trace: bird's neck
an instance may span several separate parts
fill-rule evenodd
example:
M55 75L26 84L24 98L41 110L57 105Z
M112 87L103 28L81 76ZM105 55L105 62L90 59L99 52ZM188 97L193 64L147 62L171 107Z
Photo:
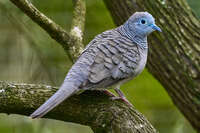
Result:
M128 30L130 29L128 26L128 24L123 24L125 25L120 25L122 26L118 27L120 33L128 38L133 42L137 44L143 49L147 49L148 47L147 40L147 36L142 36L136 33L138 32L133 30L132 31Z

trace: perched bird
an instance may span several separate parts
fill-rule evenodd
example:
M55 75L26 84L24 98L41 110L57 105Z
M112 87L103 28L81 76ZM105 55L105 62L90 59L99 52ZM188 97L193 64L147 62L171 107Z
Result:
M49 99L33 113L29 116L33 118L38 118L43 116L67 98L73 94L81 90L94 90L98 89L101 90L115 85L115 90L118 94L120 98L129 103L122 92L120 90L120 85L129 80L137 76L144 69L147 59L148 48L147 41L147 35L156 30L161 32L161 30L155 23L153 16L147 12L136 12L122 25L114 29L109 30L102 33L96 36L88 45L85 49L72 67L69 71L63 83L58 91Z

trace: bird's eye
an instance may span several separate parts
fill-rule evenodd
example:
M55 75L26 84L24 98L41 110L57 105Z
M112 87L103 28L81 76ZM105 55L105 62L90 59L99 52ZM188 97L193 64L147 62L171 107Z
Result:
M146 20L142 19L141 22L141 24L146 24Z

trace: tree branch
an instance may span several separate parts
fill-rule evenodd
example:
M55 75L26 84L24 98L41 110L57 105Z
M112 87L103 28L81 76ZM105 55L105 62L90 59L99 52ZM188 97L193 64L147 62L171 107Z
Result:
M70 48L71 53L74 58L77 58L83 50L84 48L84 46L82 42L83 38L83 34L85 23L85 19L86 9L85 0L73 0L74 4L74 11L73 15L72 24L70 32L71 36L73 36L75 39L74 45L71 47Z
M55 83L55 81L53 81L52 76L51 77L50 72L49 67L48 67L46 62L42 59L42 55L41 51L37 46L35 41L29 33L30 30L25 27L23 22L19 21L19 19L10 12L9 13L9 9L1 2L0 3L0 12L5 12L4 15L7 16L8 19L11 23L19 32L23 34L23 36L27 39L29 43L31 48L35 51L36 51L37 55L37 59L38 58L40 63L44 69L41 69L46 72L47 76L48 77L50 82L54 85ZM31 76L31 77L30 81L34 77L38 75L36 74L35 76Z
M75 5L74 18L72 24L72 29L70 33L66 32L63 28L58 25L52 20L39 11L37 8L32 5L32 3L27 0L9 0L14 4L20 9L36 23L42 28L55 40L60 44L61 44L70 58L74 60L75 59L77 58L83 48L82 40L83 30L85 19L85 2L80 0L75 0Z
M65 101L60 105L45 116L47 118L55 119L69 122L73 122L81 124L90 126L95 133L103 133L101 132L108 133L156 133L156 131L143 115L133 108L130 108L125 104L121 101L117 100L114 101L110 100L110 97L101 91L86 91L79 95L74 95ZM8 114L12 113L25 115L29 115L36 109L46 100L53 94L54 94L57 89L58 88L45 85L23 84L13 83L9 83L0 81L0 104L1 102L0 111L2 113L8 113Z

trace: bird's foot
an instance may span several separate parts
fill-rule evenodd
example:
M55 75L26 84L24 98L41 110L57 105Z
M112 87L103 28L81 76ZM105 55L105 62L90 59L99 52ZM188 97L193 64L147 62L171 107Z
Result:
M120 97L113 97L113 100L120 99L124 102L130 107L134 107L133 106L126 98L122 91L121 91L119 86L118 86L114 89L115 91L119 96Z
M111 97L112 100L121 100L126 103L129 107L133 107L133 105L125 98L127 97L120 97L114 96L116 97Z
M103 92L107 95L112 97L116 97L113 93L108 90L103 90Z

